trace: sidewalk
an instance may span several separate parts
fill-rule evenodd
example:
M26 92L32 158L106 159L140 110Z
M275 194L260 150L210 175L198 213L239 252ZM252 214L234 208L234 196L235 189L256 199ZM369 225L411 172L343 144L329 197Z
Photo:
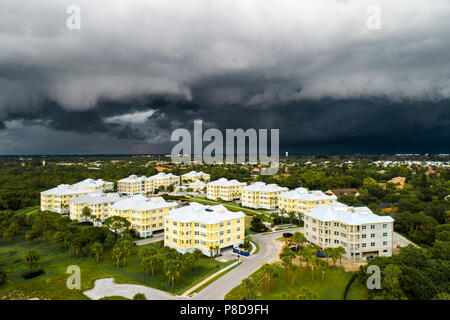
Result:
M139 246L145 245L151 243L161 241L164 239L164 235L162 234L160 235L159 235L144 239L135 241L136 245Z
M188 297L190 293L191 293L201 286L217 276L218 275L233 267L238 264L242 262L242 261L237 260L239 261L237 261L222 269L210 276L194 286L189 289L179 296L182 297Z

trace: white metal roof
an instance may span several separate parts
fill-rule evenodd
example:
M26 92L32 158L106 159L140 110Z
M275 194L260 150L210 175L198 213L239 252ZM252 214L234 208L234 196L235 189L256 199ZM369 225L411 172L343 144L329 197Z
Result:
M172 220L183 223L196 222L210 224L214 224L230 220L232 219L245 218L245 214L240 211L238 212L233 212L228 210L222 205L218 205L212 206L208 205L204 205L197 203L192 202L190 205L172 210L169 213L166 217L167 219Z
M279 186L275 184L266 184L263 182L256 182L252 184L244 187L243 186L243 190L249 191L268 192L274 192L287 191L288 189L289 188Z
M234 186L247 185L246 183L240 182L234 179L233 180L229 180L225 178L221 178L219 179L208 183L208 185L215 186Z
M313 208L308 212L303 214L321 221L332 221L341 222L350 225L359 225L373 223L383 223L392 222L395 220L389 216L380 216L373 213L369 208L365 207L351 207L344 204L338 202L334 202L334 203Z
M161 179L174 178L178 178L180 177L171 173L167 173L161 172L148 178L149 179Z
M330 200L336 200L337 198L336 196L332 195L327 195L321 191L319 190L308 191L307 189L303 188L296 188L296 189L286 192L280 194L280 198L311 201Z
M199 177L207 175L209 176L210 175L203 172L189 171L191 172L186 173L181 176L186 177Z
M144 176L139 177L136 175L131 175L128 177L117 181L120 182L141 182L147 180L148 178Z
M118 193L107 193L95 192L91 192L84 196L73 199L70 200L71 203L77 203L96 204L114 202L115 202L121 199L121 198Z
M41 194L48 195L68 195L72 194L87 193L95 190L87 190L87 188L94 188L99 189L105 185L113 185L113 183L105 181L101 179L96 180L92 179L86 179L82 181L74 184L73 185L65 184L58 185L57 187L41 192Z
M125 210L130 210L145 211L162 208L171 207L176 207L178 203L174 202L167 202L161 197L152 197L148 198L144 196L140 195L136 195L131 197L120 200L111 206L112 209Z

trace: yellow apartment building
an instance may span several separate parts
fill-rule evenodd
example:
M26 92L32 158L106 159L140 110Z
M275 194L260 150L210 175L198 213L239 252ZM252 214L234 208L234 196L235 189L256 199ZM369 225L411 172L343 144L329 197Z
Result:
M47 211L45 210L61 213L69 213L69 201L71 200L95 191L105 191L112 190L114 186L113 182L108 182L101 179L96 180L92 179L87 179L72 185L62 184L56 187L42 192L40 194L41 211Z
M120 216L125 218L130 222L132 227L139 233L140 237L147 237L152 235L155 231L164 230L164 219L170 210L177 208L177 202L167 202L161 197L152 197L148 198L141 195L136 195L131 197L120 200L110 206L110 216Z
M206 173L202 172L190 171L191 172L182 175L181 178L183 184L187 183L188 184L197 180L200 180L205 182L209 182L210 180L210 175Z
M221 178L217 180L207 184L207 198L213 200L221 199L227 201L232 201L236 199L240 199L242 193L242 189L247 183L242 183L236 180L229 180L225 178Z
M279 194L278 207L279 211L294 212L298 214L303 213L308 211L312 208L317 207L323 205L329 204L337 200L337 197L333 195L327 195L320 190L310 191L304 188L297 188L293 190Z
M218 246L219 250L228 247L237 247L244 242L245 230L244 224L245 216L242 212L233 212L229 211L222 205L210 206L197 203L190 203L190 205L172 210L165 218L165 222L164 245L174 248L181 253L192 252L196 249L200 250L207 256L211 255L210 248Z
M70 219L75 220L83 221L87 218L82 215L83 208L88 207L91 211L91 215L96 217L96 219L100 219L102 222L109 217L110 209L111 205L120 200L121 198L118 193L108 193L92 192L83 196L73 199L69 200ZM88 218L87 220L92 222L93 218Z
M147 182L148 182L147 186L148 190L152 192L157 189L161 187L165 187L166 188L171 185L175 187L179 186L180 184L180 177L171 173L167 173L161 172L157 174L148 178Z
M147 179L145 176L138 177L137 175L131 175L128 177L117 181L117 190L119 194L129 196L139 194L144 194L146 193L146 189Z
M207 184L204 182L200 180L195 180L195 181L188 184L189 188L190 188L195 192L204 192L202 191L206 190Z
M263 182L257 182L250 185L242 187L242 191L241 202L242 206L257 209L262 208L270 210L276 209L278 206L278 198L281 193L288 191L288 188L279 186L275 184L266 184Z

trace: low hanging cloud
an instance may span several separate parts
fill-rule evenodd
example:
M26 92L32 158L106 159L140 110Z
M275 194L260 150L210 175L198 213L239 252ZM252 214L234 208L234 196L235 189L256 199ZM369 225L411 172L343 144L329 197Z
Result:
M365 116L356 110L366 110L368 101L382 101L372 117L383 116L390 105L405 123L404 130L415 126L441 128L450 98L450 2L446 0L375 1L313 0L306 1L288 0L185 0L110 0L106 1L70 0L2 0L0 15L0 120L4 131L9 129L5 123L31 123L51 130L90 134L108 135L114 139L125 139L161 145L168 141L169 131L197 117L221 127L230 126L228 118L232 113L235 123L240 123L239 115L260 119L256 124L285 126L293 119L296 124L303 123L302 136L291 143L321 143L336 136L348 137L348 131L330 124L340 118L337 106L346 105L345 110L354 110L352 129L364 131ZM66 25L68 5L77 5L81 10L81 30L69 30ZM372 5L381 10L380 30L368 29L367 22L372 15L366 11ZM424 122L418 124L407 117L412 113L421 114ZM421 108L435 108L439 116L423 113ZM318 125L311 127L302 118L313 117ZM320 106L321 113L314 113L311 107ZM12 142L15 138L12 134L4 137Z

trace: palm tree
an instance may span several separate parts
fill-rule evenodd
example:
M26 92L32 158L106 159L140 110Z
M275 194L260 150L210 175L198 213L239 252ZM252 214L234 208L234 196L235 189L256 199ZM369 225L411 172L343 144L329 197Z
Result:
M192 266L196 263L197 259L194 255L195 254L191 253L188 252L183 255L183 258L185 262L188 267L188 271L190 274L192 270Z
M70 249L75 252L75 253L78 258L81 248L82 250L83 244L81 238L78 236L74 236L71 241L69 245Z
M324 248L323 252L326 256L327 262L329 261L329 257L330 257L333 250L333 248L329 247L325 248Z
M274 278L278 276L278 271L276 265L268 264L264 264L262 271L265 276L266 280L266 288L269 293L270 290L270 281Z
M335 248L337 256L338 255L340 261L340 265L342 268L342 254L343 256L346 252L345 248L341 247L343 246L337 246L339 247Z
M281 260L285 270L285 280L287 283L287 277L288 269L292 263L292 259L295 258L295 253L288 247L284 247L281 252L279 256L279 257Z
M292 221L295 217L295 212L291 211L288 212L289 219L289 223L292 224Z
M122 249L123 265L125 268L126 264L127 258L130 254L131 253L131 249L133 246L133 244L131 240L126 239L121 242Z
M298 271L299 267L296 265L292 264L290 267L293 274L292 275L292 287L296 286L295 285L295 281L296 273Z
M301 254L303 258L306 262L306 268L308 268L309 267L309 263L313 254L313 250L311 246L310 245L306 245L301 251Z
M308 261L311 268L312 278L313 281L314 279L314 266L318 265L318 258L314 256L311 256L307 258Z
M246 300L249 300L252 296L254 290L256 286L256 284L254 280L250 278L245 278L247 279L243 279L240 286L241 286L245 293L245 296Z
M85 217L85 221L87 221L87 220L91 215L91 209L89 207L85 206L82 210L82 216Z
M220 252L220 246L219 245L215 245L214 247L215 253L216 251L216 256L218 256Z
M171 260L170 260L166 262L166 267L165 265L166 271L166 275L168 278L170 284L171 281L173 287L175 283L175 278L176 280L179 276L180 275L178 265L175 261Z
M325 272L325 271L329 266L328 262L325 261L321 259L317 259L317 265L322 272L322 280L324 280Z
M65 233L64 240L64 244L67 245L68 249L68 254L70 258L71 255L71 248L72 250L71 244L74 238L75 238L74 234L71 233L67 231Z
M96 258L96 262L99 262L100 255L103 253L103 245L99 242L95 242L91 245L90 250L91 254L94 254Z
M213 258L214 248L214 247L212 244L209 248L210 253L210 257Z
M152 274L153 277L154 275L154 270L155 270L157 266L161 264L163 260L162 256L159 254L155 254L151 256L150 256L148 261L151 268Z
M203 255L202 251L198 249L196 249L193 251L193 255L195 259L195 263L196 269L197 271L198 265L198 261Z
M146 276L148 277L149 270L150 266L150 257L146 256L144 256L143 258L142 256L141 264L143 268L144 268L146 272Z
M299 245L303 246L303 242L304 244L307 240L305 236L301 233L299 232L295 232L292 237L292 242L296 244L296 248L298 253L298 249Z
M113 260L116 260L116 266L119 267L120 259L121 259L123 254L122 249L119 245L117 245L112 249L111 256Z
M60 245L64 242L65 238L65 234L63 232L59 231L55 233L52 238L53 242L59 246L60 247L62 246Z
M30 250L24 257L24 261L28 264L29 264L31 270L33 264L40 260L40 255L37 251L33 250Z
M331 252L330 253L331 258L334 264L334 267L336 267L336 261L338 260L339 256L337 251L336 248L332 248Z

